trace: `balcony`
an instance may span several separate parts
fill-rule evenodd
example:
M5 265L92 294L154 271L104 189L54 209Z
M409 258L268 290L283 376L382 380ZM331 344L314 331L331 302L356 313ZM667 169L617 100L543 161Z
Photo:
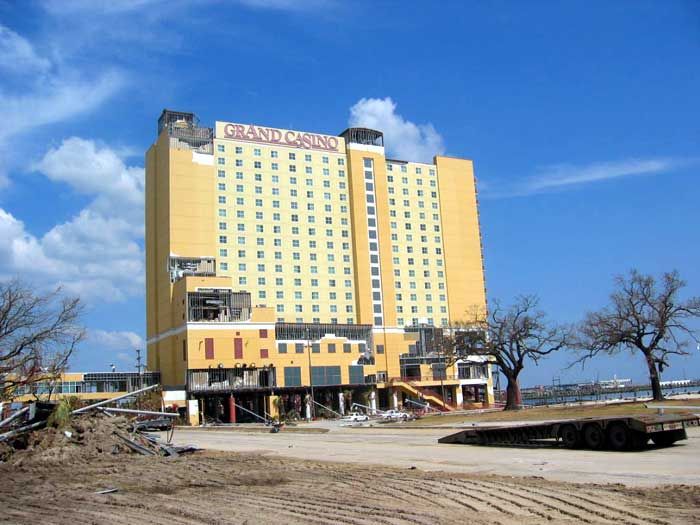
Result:
M248 321L251 317L251 295L246 292L233 292L227 289L201 289L195 292L187 292L187 322L231 322Z
M239 391L251 390L268 389L276 386L276 369L272 366L260 368L252 367L220 368L202 369L192 369L187 371L187 391L195 393L231 393Z

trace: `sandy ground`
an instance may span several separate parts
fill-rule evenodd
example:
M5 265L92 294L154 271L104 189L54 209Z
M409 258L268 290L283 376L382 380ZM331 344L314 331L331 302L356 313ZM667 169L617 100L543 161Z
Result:
M417 428L404 425L352 429L328 423L316 424L313 433L303 427L274 434L235 430L177 430L176 443L194 443L210 449L174 458L146 457L115 449L114 429L119 430L118 419L84 418L72 423L72 436L53 429L43 430L27 449L16 453L0 466L0 523L117 524L275 523L348 524L499 524L504 525L550 523L700 524L700 453L700 430L694 428L689 440L670 448L627 453L571 451L548 448L515 449L436 444L447 429ZM109 494L96 493L105 489L117 489Z
M310 461L267 455L224 452L201 452L177 458L103 455L86 462L44 462L0 465L0 522L16 524L54 523L79 524L112 524L279 523L354 524L490 524L581 523L676 524L700 523L697 513L700 497L699 487L680 486L651 489L554 482L535 477L524 478L422 471L361 464ZM107 488L117 488L111 495L94 493Z
M425 428L404 426L365 428L341 427L337 425L325 425L330 431L326 433L281 432L277 434L222 430L177 430L174 440L179 444L194 444L200 447L214 450L256 452L297 459L329 460L372 465L378 464L403 468L415 467L427 471L438 470L457 473L488 474L507 476L540 476L548 480L581 483L621 483L628 486L651 487L663 484L682 484L700 486L700 428L688 429L688 440L680 441L670 448L656 448L650 445L646 450L637 452L571 450L549 447L533 448L484 447L465 445L444 445L436 443L438 438L456 431L449 428Z

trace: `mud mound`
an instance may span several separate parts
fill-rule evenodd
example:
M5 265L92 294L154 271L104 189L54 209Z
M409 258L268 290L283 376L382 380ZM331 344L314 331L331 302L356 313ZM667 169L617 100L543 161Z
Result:
M0 449L0 458L4 452L5 460L16 465L27 462L63 462L88 461L105 454L131 453L130 449L125 446L123 441L119 440L113 433L117 432L127 434L129 426L128 419L121 417L112 418L102 415L95 415L91 414L71 417L70 425L61 429L50 427L35 431L27 435L22 442L14 443L15 449L6 447L4 451Z

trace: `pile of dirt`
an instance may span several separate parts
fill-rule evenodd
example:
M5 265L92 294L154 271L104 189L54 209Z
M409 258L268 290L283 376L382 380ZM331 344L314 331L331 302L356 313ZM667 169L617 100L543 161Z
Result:
M44 428L27 434L4 447L0 452L0 460L16 465L24 463L66 462L87 461L106 454L132 453L130 449L116 436L115 431L127 436L130 424L126 417L110 417L99 414L73 416L68 426L60 429L52 427Z

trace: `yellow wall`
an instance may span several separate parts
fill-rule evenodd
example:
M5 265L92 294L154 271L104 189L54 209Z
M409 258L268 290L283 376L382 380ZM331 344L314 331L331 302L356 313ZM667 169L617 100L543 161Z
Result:
M455 218L443 221L443 237L445 264L450 317L450 322L465 321L476 307L480 313L486 306L485 286L477 201L472 161L438 156L436 160L440 198L440 210L443 217Z

